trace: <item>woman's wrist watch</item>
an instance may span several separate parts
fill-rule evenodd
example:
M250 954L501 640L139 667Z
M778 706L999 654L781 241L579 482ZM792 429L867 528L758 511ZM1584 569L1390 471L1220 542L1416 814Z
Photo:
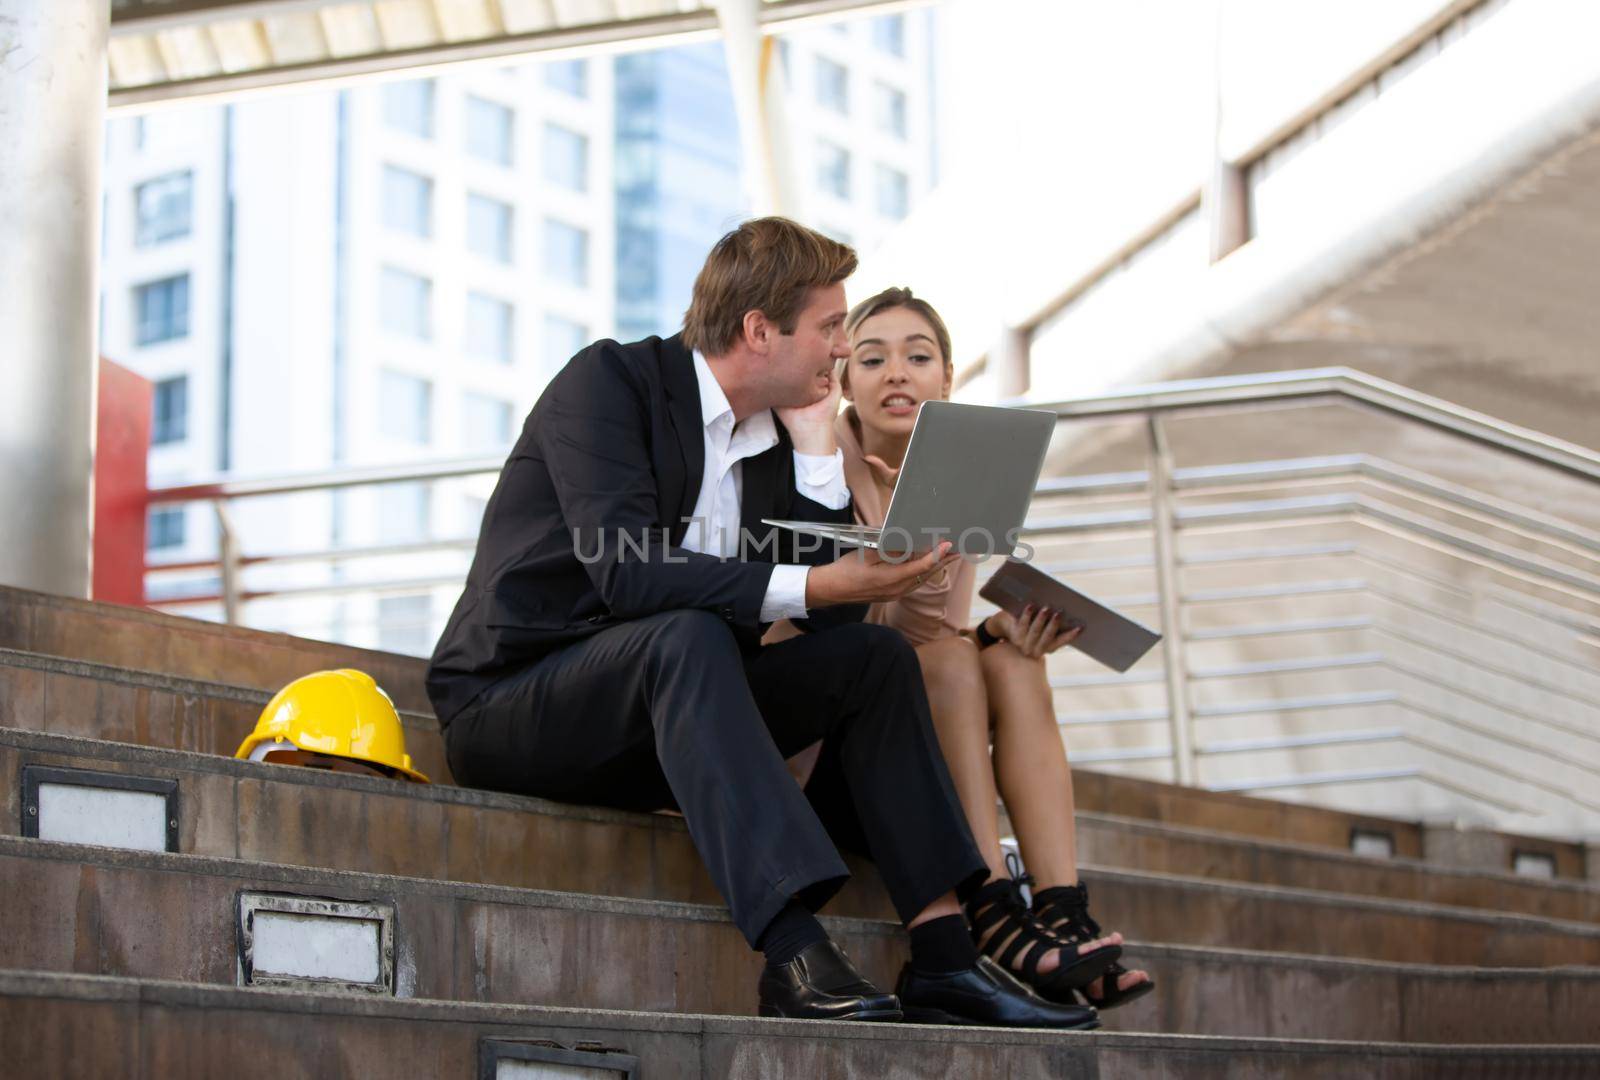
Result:
M988 621L986 617L977 624L974 633L980 650L984 649L999 643L1002 639L991 632L988 627Z

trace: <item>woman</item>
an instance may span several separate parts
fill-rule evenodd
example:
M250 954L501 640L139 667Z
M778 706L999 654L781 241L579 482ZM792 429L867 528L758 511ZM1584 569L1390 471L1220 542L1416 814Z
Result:
M990 867L990 882L965 901L979 948L1053 1000L1070 1000L1074 989L1102 1010L1129 1002L1154 987L1149 974L1108 962L1101 950L1120 945L1121 934L1104 935L1087 911L1087 892L1077 876L1072 778L1057 725L1044 657L1074 640L1080 628L1062 626L1059 612L1026 611L1020 619L999 611L974 626L969 621L976 568L971 562L960 563L899 601L874 606L868 619L898 628L917 649L939 740L975 838ZM852 349L841 376L845 407L836 425L857 518L864 525L881 527L921 402L950 396L953 371L948 331L933 306L896 287L856 305L845 322ZM1031 878L1011 880L1000 845L996 793L1003 797ZM1022 900L1021 884L1037 879L1031 908Z

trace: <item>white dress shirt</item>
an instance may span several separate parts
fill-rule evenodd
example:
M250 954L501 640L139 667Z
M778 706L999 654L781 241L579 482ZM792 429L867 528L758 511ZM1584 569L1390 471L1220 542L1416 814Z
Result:
M706 359L697 349L693 355L704 424L704 473L690 523L681 546L692 552L733 558L739 554L742 488L742 461L772 448L779 441L772 411L764 410L735 425L733 410ZM793 452L795 481L799 493L829 509L843 509L850 500L844 477L842 451L837 449L830 457ZM780 564L774 568L758 617L765 623L806 616L805 591L809 566Z

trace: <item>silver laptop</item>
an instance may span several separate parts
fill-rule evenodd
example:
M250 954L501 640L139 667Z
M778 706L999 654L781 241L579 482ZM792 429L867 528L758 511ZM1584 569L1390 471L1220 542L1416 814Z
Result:
M1057 418L1054 412L928 400L921 404L902 468L881 529L828 523L762 519L767 524L897 556L931 550L940 540L950 540L966 557L1011 556L1031 500Z

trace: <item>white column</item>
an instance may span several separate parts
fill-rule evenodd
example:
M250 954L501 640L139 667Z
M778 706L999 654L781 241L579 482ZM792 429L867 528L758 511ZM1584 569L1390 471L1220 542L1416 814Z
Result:
M0 0L0 329L0 583L71 596L88 596L97 344L100 175L107 83L108 0Z
M760 0L716 0L740 135L747 187L753 215L796 213L784 127L782 94L783 78L773 41L763 38L759 18Z

